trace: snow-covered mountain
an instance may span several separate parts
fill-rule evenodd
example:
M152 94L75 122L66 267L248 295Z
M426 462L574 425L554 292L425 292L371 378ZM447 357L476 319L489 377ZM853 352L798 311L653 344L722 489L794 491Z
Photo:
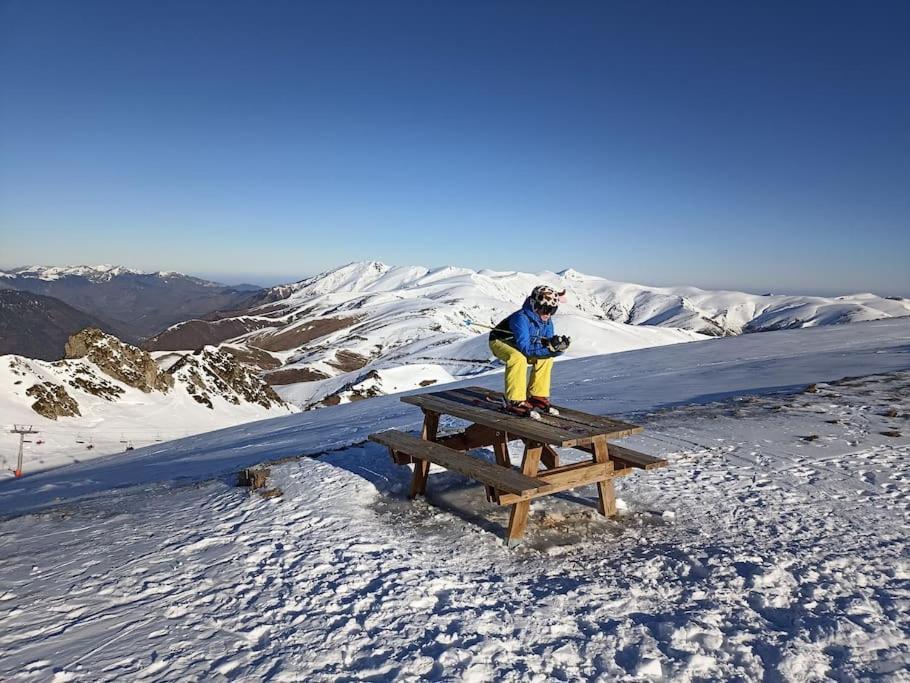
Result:
M91 266L87 265L67 266L49 266L35 265L19 267L6 272L0 272L0 277L16 277L31 278L48 281L58 280L65 277L81 277L96 282L104 282L121 275L165 275L165 273L153 272L146 272L135 270L122 266L107 264ZM177 272L172 275L182 275Z
M218 311L229 311L245 308L261 301L258 288L250 286L231 287L176 272L141 272L121 266L100 265L96 266L28 266L0 272L0 289L12 289L55 298L104 322L122 338L134 342L154 334L179 321L208 316Z
M782 295L758 295L733 291L711 291L690 287L654 287L616 282L567 270L555 276L559 284L568 290L581 309L596 315L601 314L612 320L637 325L653 325L686 329L714 336L725 336L753 332L839 324L910 315L910 299L895 297L882 297L869 293L830 297Z
M147 349L192 349L199 339L211 343L218 340L237 354L257 352L256 361L282 396L298 405L331 404L447 382L454 378L483 373L500 367L487 346L485 325L494 325L521 305L532 286L559 276L515 273L476 272L462 268L393 267L377 262L351 264L269 292L275 300L237 316L212 322L196 321L178 324L148 342ZM578 357L702 339L698 333L674 329L625 325L581 309L571 298L558 314L557 331L575 339L567 357Z
M222 342L238 354L250 356L282 396L302 406L340 402L424 386L490 370L499 366L488 350L484 325L493 325L521 305L531 288L544 281L568 292L555 321L558 333L572 335L573 343L567 357L579 357L696 340L708 335L730 335L772 329L826 325L910 314L910 301L860 295L828 299L817 297L761 296L737 292L712 292L691 288L656 288L611 281L570 270L535 274L448 267L433 269L418 266L396 267L377 262L353 263L301 281L268 290L260 306L214 321L189 321L175 325L146 343L150 349L185 349Z
M297 410L283 402L272 389L232 356L212 347L186 354L164 353L157 357L95 329L86 329L68 339L65 360L47 362L14 355L0 356L0 413L5 423L35 425L42 443L33 448L41 460L30 463L30 469L52 466L84 456L121 451L129 444L141 445L256 420L288 414Z

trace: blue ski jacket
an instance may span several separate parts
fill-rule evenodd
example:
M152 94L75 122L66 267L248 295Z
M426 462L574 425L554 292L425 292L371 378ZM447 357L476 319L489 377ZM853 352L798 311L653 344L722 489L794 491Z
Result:
M552 351L543 345L542 339L554 336L554 329L552 317L545 323L533 309L530 297L525 300L522 308L499 323L490 334L490 341L499 340L517 349L528 358L547 358L561 355L561 353Z

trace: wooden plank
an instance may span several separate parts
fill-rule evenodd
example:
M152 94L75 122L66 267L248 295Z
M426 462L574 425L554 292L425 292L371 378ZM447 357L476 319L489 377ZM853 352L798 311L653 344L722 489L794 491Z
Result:
M510 517L506 533L506 542L509 547L516 545L520 542L524 534L529 514L530 506L530 500L523 500L514 504L510 512ZM537 477L542 447L542 443L531 442L526 445L522 465L522 475L530 477Z
M599 510L602 515L609 517L615 516L617 511L614 485L612 479L608 479L597 483ZM602 436L596 438L594 442L594 459L596 463L609 463L607 439Z
M548 482L536 491L519 495L515 494L501 494L498 503L506 505L547 495L607 480L614 476L610 463L596 463L586 462L563 467L553 471L545 471L537 474L535 478Z
M667 466L667 460L648 455L614 443L608 443L609 454L612 459L616 459L635 467L647 470L655 469Z
M436 442L456 450L466 451L481 447L492 446L497 438L495 429L481 425L473 424L462 432L437 438Z
M502 401L502 395L494 391L471 387L450 389L443 392L434 392L434 395L446 394L449 399L461 401L503 414L496 405ZM574 420L568 420L562 417L542 413L539 419L533 420L539 425L545 425L550 428L562 430L581 439L590 439L599 434L604 433L604 429L600 426L593 426ZM488 397L492 397L494 402L487 401ZM491 408L485 408L488 404Z
M543 451L541 455L541 462L550 470L552 470L559 467L559 460L560 462L559 454L550 445L546 444L543 447Z
M508 450L508 435L503 432L495 432L496 437L493 444L494 455L496 463L501 466L507 468L511 468L511 463Z
M522 438L561 445L566 442L577 443L579 440L576 434L524 417L512 416L491 408L484 407L476 403L477 399L446 391L429 394L401 397L403 402L415 404L459 417L475 423L484 425Z
M650 470L659 468L667 465L667 460L659 458L635 451L629 448L612 443L608 443L608 448L610 459L614 461L619 466ZM575 447L576 449L594 454L594 447L592 443L591 447L584 445Z
M561 416L545 416L547 420L551 419L562 426L567 427L570 423L579 426L585 425L591 428L598 434L604 434L609 439L616 439L642 432L643 427L604 416L595 415L561 406L555 406L559 411ZM464 391L493 397L499 401L502 397L501 393L482 387L468 387L451 390L456 392Z
M574 446L580 444L592 443L593 439L582 439L571 433L524 417L514 417L497 411L479 407L466 402L466 398L450 398L441 396L445 391L433 394L424 394L401 397L403 402L451 415L507 433L514 437L518 437L559 446Z
M411 435L395 430L368 435L370 440L385 445L394 450L406 453L419 460L439 465L506 492L519 494L538 489L544 482L522 474L511 468L506 468L429 441L425 441Z
M412 499L418 495L425 495L430 467L430 461L420 459L414 462L414 470L410 494ZM424 421L421 434L421 440L427 442L434 442L438 433L439 414L428 410L424 410Z
M511 506L510 515L506 533L506 545L511 548L519 544L523 537L529 515L530 507L530 502L525 500L516 503Z

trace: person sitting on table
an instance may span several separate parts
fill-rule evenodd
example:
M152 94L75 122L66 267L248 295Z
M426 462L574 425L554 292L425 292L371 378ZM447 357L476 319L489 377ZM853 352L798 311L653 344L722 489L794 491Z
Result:
M561 355L570 345L569 337L555 335L552 319L565 292L558 292L548 285L540 285L535 287L520 309L501 321L489 334L489 346L494 355L506 364L505 377L505 408L508 412L522 416L529 416L535 411L558 415L558 411L550 405L551 371L554 357ZM529 364L531 368L530 386L527 375Z

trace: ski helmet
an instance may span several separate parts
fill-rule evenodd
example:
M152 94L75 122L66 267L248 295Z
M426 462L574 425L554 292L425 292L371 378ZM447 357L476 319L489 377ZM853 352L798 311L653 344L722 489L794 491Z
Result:
M542 314L551 314L555 313L558 307L560 297L562 293L558 292L553 288L547 285L538 285L532 291L530 297L532 306L537 313Z

